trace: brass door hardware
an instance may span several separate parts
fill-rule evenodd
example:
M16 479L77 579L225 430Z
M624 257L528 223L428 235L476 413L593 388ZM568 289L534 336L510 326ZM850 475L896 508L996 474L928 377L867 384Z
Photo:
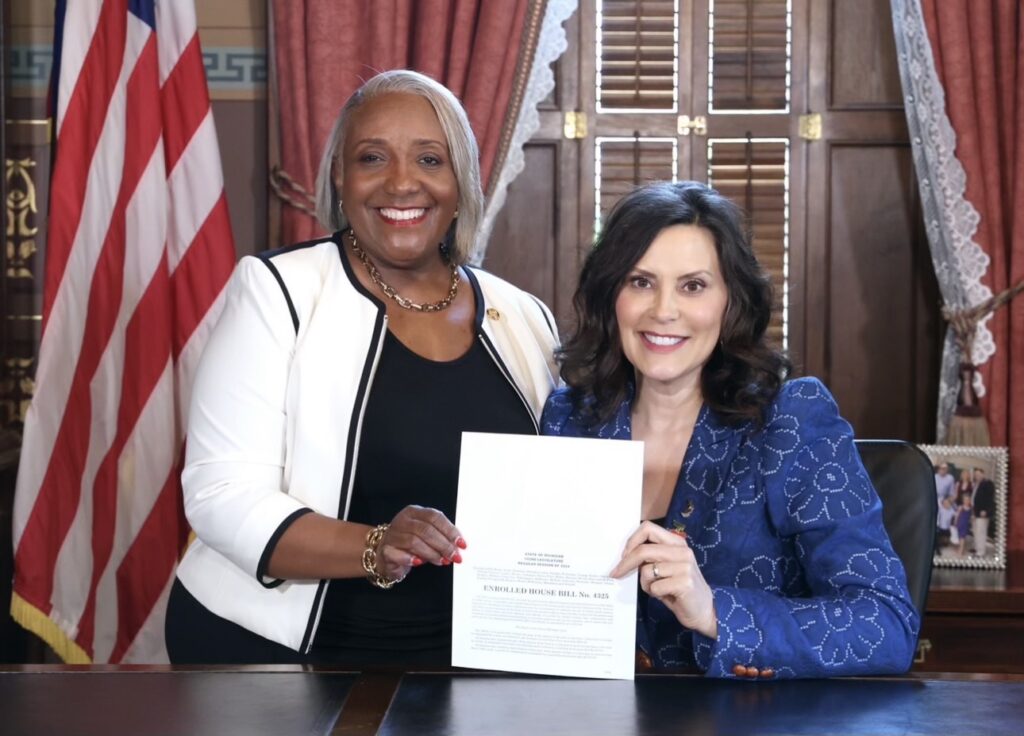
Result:
M571 111L565 113L563 132L565 139L584 139L587 135L587 118L584 112Z
M692 118L687 115L680 115L677 120L677 133L684 136L689 135L692 131L695 136L707 136L707 120L706 116L695 116Z
M799 135L802 139L810 141L820 140L822 136L822 114L814 113L799 116Z

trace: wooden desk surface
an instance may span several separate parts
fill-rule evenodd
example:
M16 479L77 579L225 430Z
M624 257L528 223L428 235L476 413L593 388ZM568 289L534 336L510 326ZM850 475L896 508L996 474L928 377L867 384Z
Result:
M482 673L354 673L299 667L180 668L162 667L65 667L23 666L0 670L0 733L85 735L152 734L207 734L363 736L449 735L494 736L656 736L682 734L784 733L789 734L1020 734L1024 725L1024 676L954 676L759 682L716 681L687 675L642 675L634 682L567 679Z
M349 692L359 675L351 673L303 672L299 667L288 670L173 670L169 668L104 668L28 666L0 672L0 733L6 736L77 735L198 736L202 735L295 736L330 734Z
M378 733L384 736L410 736L414 734L485 734L492 736L575 734L591 736L675 736L679 734L902 734L937 733L1020 734L1024 724L1024 682L983 682L909 679L903 680L859 679L762 682L716 681L699 677L641 676L635 682L468 676L409 675L404 678Z

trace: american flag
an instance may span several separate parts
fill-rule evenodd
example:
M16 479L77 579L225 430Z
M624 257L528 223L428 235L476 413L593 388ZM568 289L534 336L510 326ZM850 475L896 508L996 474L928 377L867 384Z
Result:
M203 344L220 310L221 295L235 260L216 137L192 0L57 0L52 104L56 134L43 298L43 325L34 399L27 415L14 507L15 577L11 616L46 640L66 662L166 662L163 634L164 610L176 563L188 533L181 511L179 477L191 378Z

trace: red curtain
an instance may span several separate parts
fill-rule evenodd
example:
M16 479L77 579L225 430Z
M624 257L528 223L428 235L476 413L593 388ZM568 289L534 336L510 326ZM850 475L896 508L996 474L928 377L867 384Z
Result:
M992 260L984 281L996 295L1024 280L1024 142L1024 102L1024 30L1019 0L920 0L938 73L944 88L947 112L957 137L956 155L966 171L966 196L982 218L974 239ZM982 403L994 446L1009 445L1010 469L1008 551L1024 551L1024 294L996 311L990 323L997 353L980 368L987 391Z
M312 194L318 162L329 131L343 103L362 82L381 71L397 68L415 69L443 83L462 100L480 146L482 181L485 191L499 158L503 130L508 124L517 74L528 73L533 50L520 52L525 28L541 19L542 2L527 0L344 0L273 0L273 38L277 86L280 169L299 186ZM323 230L307 212L286 203L281 206L280 244L313 238Z

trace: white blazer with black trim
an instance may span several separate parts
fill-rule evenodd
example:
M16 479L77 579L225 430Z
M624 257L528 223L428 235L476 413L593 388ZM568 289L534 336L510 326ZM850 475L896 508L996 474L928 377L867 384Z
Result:
M224 309L198 365L191 401L183 480L185 513L197 537L187 550L176 573L189 592L212 612L269 639L299 651L309 652L314 638L328 580L274 580L263 575L273 547L291 521L310 510L341 519L347 518L353 486L361 422L386 330L385 307L356 280L337 236L241 259L228 285ZM487 272L464 268L476 296L477 335L538 422L545 400L558 381L553 352L558 340L551 312L535 298Z

